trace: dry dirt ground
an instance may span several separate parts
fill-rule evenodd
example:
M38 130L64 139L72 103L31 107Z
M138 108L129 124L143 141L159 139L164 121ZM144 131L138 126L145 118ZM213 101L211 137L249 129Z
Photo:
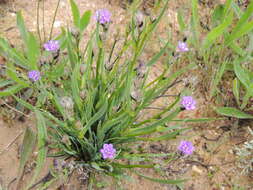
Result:
M236 159L234 149L235 146L240 146L247 138L248 134L244 127L250 124L252 128L252 123L243 123L239 128L235 126L233 120L222 120L213 122L197 124L191 124L192 129L183 134L175 141L164 142L145 144L141 144L142 148L146 148L148 152L157 153L168 153L176 150L177 145L180 139L185 139L190 140L194 143L196 150L192 156L188 157L179 158L174 161L156 160L164 166L163 171L164 177L173 178L183 178L188 179L185 183L184 190L236 190L238 186L246 190L253 190L252 178L240 174L240 171L236 165ZM0 185L4 188L14 189L19 163L20 150L24 129L29 126L34 128L35 122L32 115L24 121L17 121L12 115L15 115L10 108L2 106L0 113ZM36 31L36 0L17 0L4 4L0 4L0 35L9 39L12 44L20 44L20 39L16 26L15 28L17 11L21 10L24 16L27 25L30 31ZM81 11L90 10L94 11L101 8L107 8L113 13L113 23L110 29L111 36L115 35L118 31L124 31L124 27L127 21L128 13L122 7L122 2L99 0L76 0L81 10ZM198 110L190 113L186 111L181 114L179 118L184 118L188 117L195 118L206 116L211 117L215 116L210 109L209 103L201 89L200 83L196 81L201 80L199 75L195 72L188 76L189 79L196 75L195 84L191 84L198 102ZM187 9L188 5L188 1L178 0L171 3L168 11L158 29L158 35L164 36L166 32L166 26L170 26L175 37L174 42L176 43L183 35L178 33L177 29L176 10L180 6ZM175 190L179 188L167 185L162 185L145 180L133 175L133 180L123 183L122 188L129 190ZM54 34L59 34L61 26L71 26L71 17L69 5L67 0L61 0L59 9L54 27ZM44 25L46 29L44 34L49 35L49 27L51 24L54 10L56 6L57 0L45 0L45 16ZM153 55L156 46L152 46L147 48L144 54L146 59ZM74 182L70 183L64 188L74 190L83 189ZM158 63L153 69L153 75L157 75L162 71ZM159 177L159 173L141 170L147 175L155 177ZM93 21L88 28L84 35L88 36L94 25ZM33 162L29 164L25 182L29 178L29 168L32 172ZM97 189L117 190L119 187L110 186ZM156 104L167 104L168 100L165 99ZM177 89L182 89L184 84L180 84ZM0 64L4 63L0 59ZM111 43L109 39L108 43Z

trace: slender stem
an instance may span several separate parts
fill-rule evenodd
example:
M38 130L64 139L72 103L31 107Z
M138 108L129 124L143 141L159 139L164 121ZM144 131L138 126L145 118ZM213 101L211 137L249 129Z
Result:
M42 43L41 39L40 28L40 23L39 19L40 21L39 16L39 12L40 4L40 0L38 0L37 3L37 30L39 38L40 44Z
M51 27L49 38L50 40L52 37L53 28L56 17L58 10L60 2L60 0L58 0L57 6L55 11L54 14L53 21Z
M42 19L43 25L43 36L44 34L43 38L43 42L47 41L46 38L45 25L45 0L43 0L42 5L43 12L42 13L42 17L43 21Z
M23 133L23 131L21 131L8 145L0 152L0 156L1 155L9 149L15 142Z
M164 110L164 108L154 107L146 107L143 109L153 109L160 110Z
M11 106L3 100L3 104L12 110L28 118L30 116L28 115L27 115L24 113L18 110Z

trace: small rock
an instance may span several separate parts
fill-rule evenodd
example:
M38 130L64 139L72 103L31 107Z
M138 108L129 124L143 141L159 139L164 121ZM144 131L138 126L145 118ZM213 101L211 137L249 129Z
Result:
M199 174L202 174L203 172L200 168L195 165L193 166L192 167L192 171L193 171Z

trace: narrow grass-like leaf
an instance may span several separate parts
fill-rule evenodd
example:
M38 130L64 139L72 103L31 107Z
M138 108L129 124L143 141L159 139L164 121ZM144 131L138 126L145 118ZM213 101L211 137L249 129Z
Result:
M40 54L40 50L39 45L35 37L32 33L28 33L28 40L26 46L27 44L27 55L29 62L30 69L37 70L38 68L37 64L39 55Z
M74 25L78 28L80 28L80 14L79 9L77 5L74 0L69 0L70 2L71 8L73 19Z
M225 41L225 45L229 45L233 40L237 39L247 33L252 30L253 26L253 21L247 22L247 21L251 16L253 13L253 1L251 1L246 10L240 18L233 30L231 34L229 36Z
M180 9L177 13L177 19L180 29L181 32L185 30L186 26L185 22L184 21L183 14L182 16L182 12Z
M167 140L173 139L177 138L175 137L179 135L181 131L185 130L187 129L179 129L181 130L177 130L173 132L163 135L162 135L158 137L153 137L147 138L137 137L137 140L144 141L149 141L153 142Z
M239 105L240 103L240 91L239 93L240 87L240 83L238 79L236 77L233 81L233 93L236 99L237 104Z
M206 49L207 49L214 43L216 39L222 35L231 24L233 19L233 12L231 11L224 21L223 23L222 23L218 26L213 29L209 32L204 40L203 44L203 48Z
M16 82L20 85L24 87L28 87L29 85L29 83L23 80L18 77L17 72L13 63L11 62L7 62L6 67L7 65L7 76L9 76L12 80Z
M86 11L82 16L80 20L80 30L83 31L84 31L85 27L86 28L90 21L91 15L91 11Z
M125 135L130 137L133 136L139 136L152 133L155 131L156 131L157 127L162 125L166 123L167 122L171 121L180 111L180 108L177 109L177 110L165 117L157 121L152 124L149 125L149 126L134 128L129 130Z
M5 39L1 38L0 39L0 52L6 59L11 61L17 65L23 68L28 69L28 62L25 58L23 54L14 48L13 49L10 45Z
M231 9L233 0L226 0L226 1L223 11L222 19L224 22L224 20L228 14L229 10Z
M16 101L18 102L25 107L31 110L31 111L35 111L35 110L34 106L21 99L16 96L12 94Z
M47 132L45 120L40 111L39 111L35 109L36 119L37 117L37 122L38 144L37 142L38 150L38 155L36 161L36 165L32 179L31 179L29 187L31 187L39 175L44 165L46 159L47 151L46 142L47 136Z
M234 70L237 77L243 85L247 88L249 88L249 86L251 82L250 77L244 68L240 67L242 66L240 65L242 60L238 59L236 61L235 60L233 64L234 66Z
M34 132L28 127L27 127L25 131L25 134L23 140L21 154L19 167L18 171L18 175L17 180L18 184L23 174L24 168L26 163L30 157L35 145L36 140L36 136Z
M28 33L26 29L25 24L21 13L20 10L17 14L17 25L20 32L21 36L25 43L28 41Z
M198 14L199 16L198 11L198 0L191 0L192 16L192 31L194 40L197 45L199 42L199 18Z
M79 81L79 78L80 64L76 64L72 75L71 78L71 83L72 93L74 100L74 101L77 106L80 112L82 109L82 101L80 97L80 93L79 84L78 85Z
M108 106L108 102L106 100L103 105L97 113L95 114L94 115L88 122L84 127L81 132L80 135L81 138L83 138L83 137L88 129L89 131L91 126L91 125L95 123L98 120L102 118L105 114Z
M152 58L147 64L147 66L151 66L156 63L161 56L165 53L167 49L170 44L168 41L165 46L153 57Z
M187 180L171 180L167 179L169 180L163 179L159 179L151 177L146 176L140 173L135 171L134 173L135 173L140 176L151 181L160 183L165 184L179 184L186 181Z
M253 119L253 115L248 114L241 111L235 108L229 107L218 107L217 109L216 107L216 112L222 115L229 116L229 117L233 117L241 119Z
M0 92L0 97L9 96L10 96L17 93L18 92L22 89L24 88L24 86L18 85L14 85L12 86L11 86L1 91Z
M0 88L2 88L6 86L14 84L15 82L11 80L8 80L0 79Z
M214 78L212 79L210 92L211 96L211 97L215 95L217 88L217 86L220 82L224 73L226 68L227 63L226 61L224 62L220 65L218 70Z
M230 35L230 37L226 40L225 45L230 45L230 44L233 40L237 39L250 32L251 30L252 32L253 26L253 21L246 23L241 26L237 31Z
M128 165L116 163L112 163L112 165L117 167L120 168L152 168L154 167L153 163L152 165L144 165L138 164L132 165Z

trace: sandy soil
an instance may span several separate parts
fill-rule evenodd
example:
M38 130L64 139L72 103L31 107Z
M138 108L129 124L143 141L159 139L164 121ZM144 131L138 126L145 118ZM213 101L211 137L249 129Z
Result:
M185 158L180 158L167 164L162 160L157 160L158 163L163 163L164 177L173 178L179 177L188 179L184 186L184 190L232 190L238 185L248 190L253 190L252 179L240 174L240 170L235 166L235 160L234 147L243 143L247 138L247 133L244 127L238 128L235 127L233 121L225 120L202 124L192 124L193 128L180 136L177 140L173 141L148 144L141 145L151 152L163 153L168 153L175 150L180 139L184 139L191 140L196 147L196 151L192 156ZM31 117L24 122L17 121L10 117L9 109L5 108L1 108L0 116L3 116L0 120L0 184L3 187L10 185L9 189L13 189L17 175L19 158L19 152L24 131L27 126L34 127L36 122ZM28 26L31 31L36 31L36 0L17 0L8 4L0 4L0 35L9 39L14 44L20 44L20 39L16 26L16 12L21 10ZM128 18L125 10L121 8L121 3L115 0L110 2L105 0L76 0L82 12L89 9L94 12L94 10L107 7L113 14L113 24L110 29L111 35L115 34L118 30L123 31ZM173 35L175 35L174 43L183 36L177 32L176 10L180 5L187 7L186 1L181 0L176 2L172 2L166 15L158 29L159 36L163 36L168 26L173 26ZM171 186L158 184L133 176L134 181L124 182L123 187L128 190L175 190L178 188ZM200 90L196 90L194 95L198 101L198 110L192 113L185 111L180 116L181 118L190 117L197 118L205 115L211 117L215 115L209 111L210 107L208 101ZM58 34L61 26L71 26L71 15L67 0L61 0L59 11L56 18L56 22L54 26L54 35ZM49 27L52 21L53 11L55 9L57 0L45 0L45 17L44 24L46 28L45 33L49 35ZM156 46L149 46L145 52L144 58L147 59L153 55ZM199 81L201 76L194 72L187 77L197 76L197 82L193 88L195 89L202 88ZM158 75L161 71L161 65L158 64L154 67L152 75ZM66 189L81 189L77 184L71 182ZM159 174L151 171L141 171L150 176L159 177ZM94 21L88 28L84 35L88 36L94 25ZM164 99L156 104L158 105L168 104L168 99ZM99 189L113 190L118 188L112 186ZM180 84L177 89L182 89L184 84ZM30 166L27 167L32 169L32 161ZM30 177L25 177L26 181ZM246 125L252 125L252 122ZM40 23L43 23L41 18ZM110 40L107 41L110 45ZM148 115L151 113L144 113Z

